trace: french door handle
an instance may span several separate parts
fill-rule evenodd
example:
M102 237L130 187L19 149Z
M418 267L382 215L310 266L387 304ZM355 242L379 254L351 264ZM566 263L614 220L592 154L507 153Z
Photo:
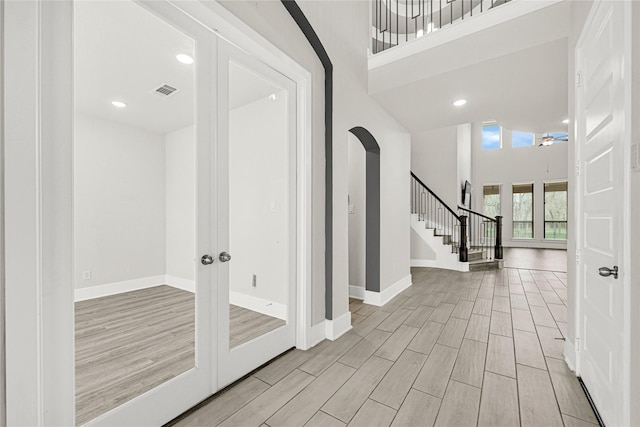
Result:
M599 268L599 275L605 277L607 277L613 275L614 279L618 279L618 266L614 266L613 268L603 267Z
M231 260L231 255L226 252L221 252L219 256L220 263L221 262L227 262Z
M204 265L208 265L213 264L214 260L214 259L211 255L207 254L204 254L201 259L201 263Z

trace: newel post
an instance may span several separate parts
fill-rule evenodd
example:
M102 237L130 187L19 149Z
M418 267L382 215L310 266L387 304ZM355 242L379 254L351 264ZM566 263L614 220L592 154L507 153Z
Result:
M496 216L496 229L495 252L495 259L503 259L502 233L502 222L503 216Z
M459 217L460 223L460 236L459 259L460 262L468 262L468 258L467 235L467 216L462 215Z

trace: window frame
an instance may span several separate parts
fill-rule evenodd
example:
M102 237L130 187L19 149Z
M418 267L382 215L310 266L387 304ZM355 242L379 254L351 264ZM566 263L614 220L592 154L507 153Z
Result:
M543 182L542 200L543 204L543 240L551 242L568 242L568 230L569 208L569 202L568 181L566 178L561 180L551 180ZM555 239L546 237L546 226L547 222L546 215L546 186L549 184L566 184L566 207L565 205L566 213L566 221L548 221L551 222L565 222L566 236L564 239Z
M515 130L511 130L511 148L516 149L520 148L533 147L535 146L536 136L536 134L532 132L527 132ZM514 135L515 133L531 135L531 144L527 145L523 145L515 146L514 143Z
M535 239L535 182L515 182L511 184L511 236L512 240L520 240L531 241ZM524 193L514 193L514 187L519 186L526 186L524 185L531 186L531 221L516 221L519 223L531 223L531 237L516 237L514 224L516 223L514 212L515 206L513 198L514 198L514 194L526 194Z
M499 150L503 148L503 127L496 121L486 121L482 122L481 133L481 151L490 151ZM494 148L485 148L484 139L484 128L492 126L498 126L498 147Z
M482 186L482 195L481 202L480 211L483 215L487 215L484 210L484 196L485 198L484 189L486 187L498 187L499 212L499 215L502 216L503 202L503 200L502 183L483 183Z

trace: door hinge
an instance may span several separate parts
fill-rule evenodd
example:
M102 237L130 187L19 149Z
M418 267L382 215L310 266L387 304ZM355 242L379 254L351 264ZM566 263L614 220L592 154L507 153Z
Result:
M580 250L577 249L575 254L575 258L576 264L580 264Z
M580 338L575 338L575 348L576 352L580 352L581 350L581 345Z
M578 160L575 165L575 172L576 176L580 176L581 174L581 164Z
M576 73L576 87L580 87L582 83L581 80L581 72L577 72L579 73Z

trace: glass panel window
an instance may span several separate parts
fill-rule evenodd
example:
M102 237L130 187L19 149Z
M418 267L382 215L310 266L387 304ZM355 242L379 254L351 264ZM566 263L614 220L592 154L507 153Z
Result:
M555 142L566 142L568 139L568 134L565 132L559 132L561 133L555 132L557 133L549 133L549 135L555 138Z
M492 150L501 148L501 135L500 126L494 122L489 123L484 123L482 131L482 150Z
M501 215L500 198L500 185L488 185L483 187L483 214L493 218L496 216Z
M512 236L516 239L532 239L534 234L533 221L533 210L534 206L533 201L533 184L519 184L513 186L513 231Z
M521 147L534 146L534 134L530 133L517 131L512 131L512 147L516 148Z
M567 213L568 209L567 196L568 187L567 182L559 182L557 183L544 183L544 204L545 216L544 221L545 239L558 240L567 240Z

